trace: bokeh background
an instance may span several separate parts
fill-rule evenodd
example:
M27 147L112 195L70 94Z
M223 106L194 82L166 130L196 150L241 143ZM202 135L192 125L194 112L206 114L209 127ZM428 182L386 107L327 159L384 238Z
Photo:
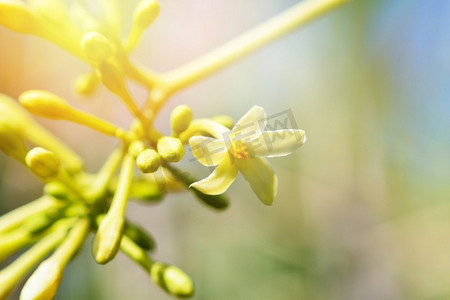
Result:
M197 117L227 114L237 119L256 103L272 114L291 109L299 127L306 130L308 138L306 145L290 156L270 160L279 177L279 193L272 207L261 205L242 177L227 191L232 203L229 209L220 213L208 209L187 193L168 196L160 205L146 207L132 202L127 214L152 232L159 244L154 258L179 265L197 282L195 299L284 300L304 299L313 300L437 300L450 299L450 57L450 1L362 0L351 2L207 79L175 95L158 120L158 127L168 134L170 110L179 103L189 104ZM168 71L208 51L296 3L292 0L203 0L175 1L161 0L161 13L155 24L148 30L133 57L157 71ZM89 67L48 42L0 28L0 92L15 97L27 89L45 89L63 96L73 105L124 126L129 125L130 117L118 100L103 88L90 98L82 98L73 92L72 84L78 74L89 71ZM106 266L97 266L91 256L89 243L66 271L57 299L172 299L151 283L143 271L122 255ZM39 120L83 156L90 171L96 171L115 144L114 140L69 123ZM41 184L17 163L0 155L0 212L6 212L39 196L42 190ZM187 159L184 166L195 174L204 175L208 172ZM129 19L135 1L124 1L123 13ZM146 94L139 86L132 86L134 97L144 100Z

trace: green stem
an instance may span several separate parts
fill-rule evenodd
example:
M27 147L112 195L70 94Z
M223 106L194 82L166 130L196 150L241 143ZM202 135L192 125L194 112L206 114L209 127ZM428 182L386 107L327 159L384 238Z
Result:
M123 253L124 253L131 259L137 263L148 273L154 263L147 255L145 251L135 243L128 237L125 234L122 238L120 248Z
M29 250L0 272L0 299L5 299L6 297L21 280L43 259L47 256L49 252L53 250L64 238L70 225L65 222L60 228L60 229L47 236Z
M108 210L108 214L117 214L123 217L125 216L125 212L130 188L132 181L134 167L135 161L131 155L126 154L122 164L122 168L119 176L118 185L114 196L111 205L109 212Z
M249 54L281 37L314 19L319 17L330 10L348 1L349 0L306 0L301 2L284 12L245 33L226 43L222 46L174 70L162 75L160 79L162 85L158 87L164 92L162 97L149 97L145 110L152 111L155 116L171 94L197 82L198 81L218 71Z
M69 234L62 244L58 248L53 255L49 258L58 263L62 268L66 265L76 252L81 246L85 239L90 227L90 219L84 218L79 221L71 230Z
M57 201L53 198L49 196L43 196L29 203L6 214L0 217L0 233L7 232L17 227L26 219L33 215L38 214L47 210L53 207L61 206L61 203Z
M171 90L178 90L187 86L229 65L235 61L287 34L304 24L322 15L326 12L347 1L348 0L307 0L301 2L284 12L276 16L251 30L228 42L222 46L203 56L165 75L168 79Z
M145 85L146 86L150 88L151 88L156 85L160 85L160 79L161 75L154 72L146 68L145 67L134 62L132 64L126 57L127 61L123 66L126 75L135 81Z
M122 147L119 147L112 152L104 164L102 168L98 173L95 179L87 196L88 202L92 203L96 201L102 197L106 193L109 183L113 177L119 166L123 158L124 154Z
M0 249L2 249L0 252L0 262L2 261L17 251L26 246L32 243L36 240L30 235L28 231L21 228L6 234L0 235Z
M0 95L0 108L3 113L7 114L22 128L24 137L36 145L40 146L55 153L61 160L70 172L75 173L79 172L83 167L83 160L67 146L55 137L30 117L30 116L22 107L18 105L16 101L4 95Z

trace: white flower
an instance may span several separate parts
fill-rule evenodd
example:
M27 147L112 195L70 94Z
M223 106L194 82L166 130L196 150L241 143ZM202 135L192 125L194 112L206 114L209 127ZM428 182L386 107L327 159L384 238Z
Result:
M233 182L240 171L260 200L267 205L271 205L277 191L277 178L268 161L263 157L271 157L284 156L292 152L302 145L306 140L305 131L298 129L288 129L269 131L264 131L266 124L266 114L263 108L254 106L238 121L232 130L226 130L221 139L199 136L190 137L189 142L193 154L199 162L206 166L218 166L206 179L195 182L190 186L206 194L215 195L223 193Z

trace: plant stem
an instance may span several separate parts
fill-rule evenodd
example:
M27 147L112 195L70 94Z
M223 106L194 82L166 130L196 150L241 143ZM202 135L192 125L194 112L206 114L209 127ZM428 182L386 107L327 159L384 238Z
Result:
M61 206L61 203L49 196L43 196L31 202L4 215L0 217L0 233L7 232L17 227L26 219L36 214L38 214L51 208Z
M152 111L153 115L156 115L171 94L182 89L227 66L241 58L283 36L310 21L322 15L332 9L349 0L305 0L249 31L226 43L220 47L181 67L162 75L160 82L161 84L160 90L165 91L162 97L158 92L158 97L154 97L150 94L148 103L145 108Z
M228 42L222 46L203 56L165 75L168 79L171 90L178 90L199 80L215 72L248 54L277 39L292 31L311 20L322 15L339 4L346 2L346 0L307 0L300 3L249 31Z
M100 198L107 192L108 184L111 180L118 168L125 154L123 149L120 147L114 150L110 155L99 172L98 172L86 197L88 199L88 203L92 203L96 201Z
M143 249L134 242L128 237L124 235L121 240L121 246L120 244L121 251L125 253L128 257L137 263L148 273L149 273L152 265L153 265L153 261L148 257L144 249Z
M128 154L126 154L123 160L121 169L118 181L118 185L113 198L111 204L108 214L118 214L121 218L125 217L126 206L128 201L128 196L133 176L133 172L135 163L135 159Z
M4 299L12 290L26 275L37 264L64 239L71 224L68 219L67 221L61 221L61 225L58 230L49 235L44 238L4 269L0 273L0 299Z
M90 225L90 219L85 218L78 221L71 230L68 235L65 239L53 254L48 260L52 260L56 263L61 265L62 269L63 269L81 246L83 243L89 231Z

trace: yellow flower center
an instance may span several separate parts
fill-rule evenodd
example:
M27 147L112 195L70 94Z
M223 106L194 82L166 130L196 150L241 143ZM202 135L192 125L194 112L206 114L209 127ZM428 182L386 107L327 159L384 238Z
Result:
M240 160L243 160L249 157L249 154L247 150L247 146L245 146L242 142L238 141L234 142L232 142L232 144L231 151L234 157Z

